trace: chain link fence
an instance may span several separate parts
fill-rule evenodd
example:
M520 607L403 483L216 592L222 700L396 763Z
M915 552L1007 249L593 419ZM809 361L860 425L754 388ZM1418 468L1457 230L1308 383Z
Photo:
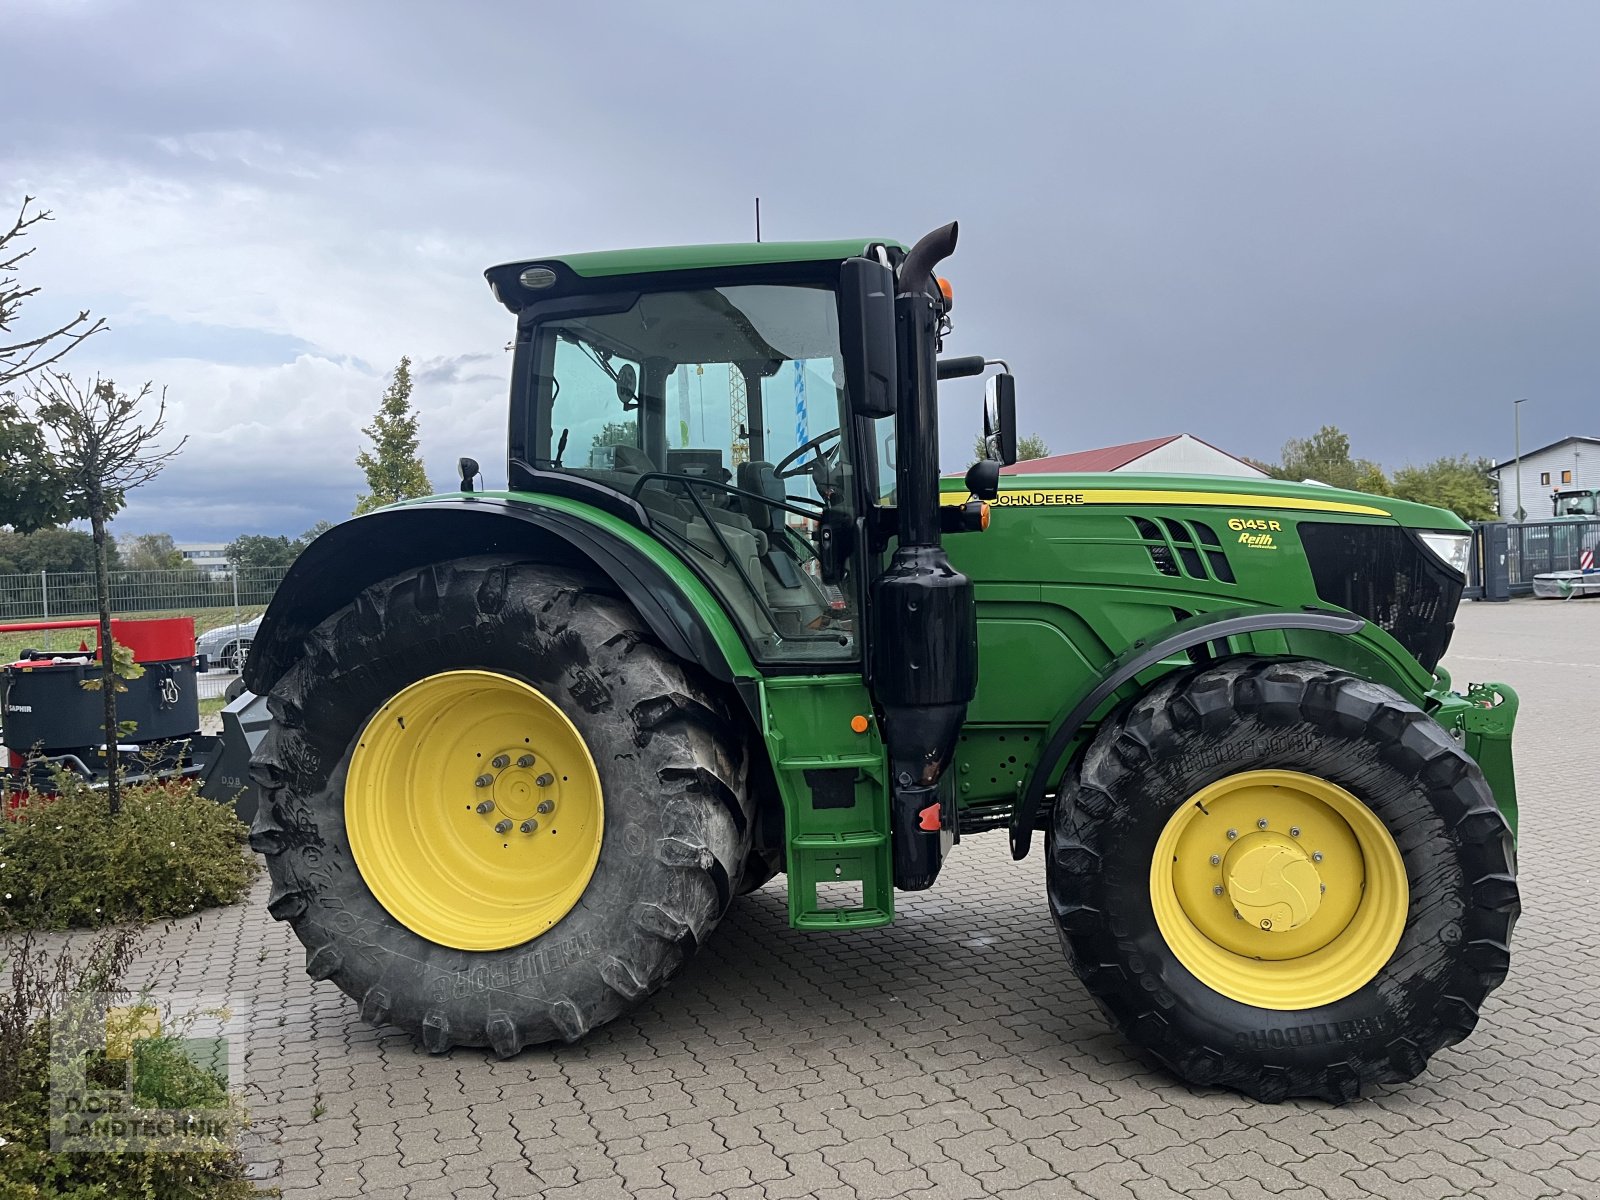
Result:
M213 574L192 569L141 571L113 571L110 576L111 610L118 616L149 614L198 615L217 610L258 610L268 605L288 567L240 568L231 572ZM36 574L0 574L0 622L62 619L91 616L97 612L96 584L93 572L40 572Z

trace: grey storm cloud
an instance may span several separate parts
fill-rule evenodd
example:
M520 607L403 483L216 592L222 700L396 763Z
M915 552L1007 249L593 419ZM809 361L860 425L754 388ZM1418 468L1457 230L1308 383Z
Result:
M1148 3L526 5L37 3L7 6L8 64L0 86L0 201L33 191L58 215L31 264L42 314L91 303L114 327L74 365L163 382L189 445L168 474L138 497L118 524L193 536L288 531L347 513L362 482L353 460L388 373L403 353L414 359L427 469L440 485L463 453L498 471L510 323L480 277L489 263L574 249L747 239L757 193L768 237L915 236L952 217L962 220L952 352L1005 356L1017 372L1024 423L1060 451L1183 431L1258 458L1328 422L1349 431L1358 453L1393 466L1450 453L1509 454L1512 400L1523 396L1526 443L1597 431L1600 158L1591 151L1600 116L1600 9L1584 3ZM947 467L959 466L977 424L978 388L954 382L942 399Z

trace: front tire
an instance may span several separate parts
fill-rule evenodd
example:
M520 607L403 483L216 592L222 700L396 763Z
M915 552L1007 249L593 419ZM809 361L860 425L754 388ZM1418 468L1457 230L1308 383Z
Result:
M308 974L332 981L360 1004L365 1021L408 1029L433 1051L486 1044L505 1057L530 1044L578 1038L633 1006L672 976L713 929L729 905L752 835L743 726L706 679L659 647L634 610L594 576L537 564L479 557L435 565L376 584L317 627L268 697L273 723L251 764L264 797L250 837L271 875L270 913L291 925L306 947ZM536 806L547 796L561 800L554 811Z
M1506 976L1510 932L1519 910L1512 837L1478 768L1437 723L1391 690L1315 662L1245 659L1170 675L1102 727L1066 783L1053 815L1047 875L1051 905L1075 971L1122 1032L1190 1082L1233 1088L1269 1102L1302 1095L1349 1101L1374 1085L1407 1080L1421 1073L1431 1055L1472 1032L1484 997Z

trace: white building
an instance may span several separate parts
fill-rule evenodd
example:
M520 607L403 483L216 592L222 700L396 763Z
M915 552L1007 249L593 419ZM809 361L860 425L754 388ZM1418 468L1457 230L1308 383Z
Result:
M1002 469L1002 475L1022 474L1086 472L1139 472L1216 475L1266 479L1267 473L1247 462L1187 433L1102 448L1022 461Z
M232 568L226 555L227 543L186 543L177 545L176 548L186 562L192 565L197 569L214 577L227 576Z
M1524 453L1520 460L1521 494L1522 505L1528 520L1546 519L1553 515L1551 492L1575 488L1600 489L1600 437L1570 436L1557 442ZM1518 501L1518 466L1516 458L1495 464L1490 473L1498 491L1499 513L1502 519L1514 520Z

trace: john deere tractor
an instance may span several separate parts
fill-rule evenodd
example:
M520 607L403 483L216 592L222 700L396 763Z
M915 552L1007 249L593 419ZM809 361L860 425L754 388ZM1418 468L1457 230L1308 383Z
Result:
M938 380L990 372L983 358L939 358L953 303L935 269L957 243L954 223L907 248L881 239L684 247L539 258L489 269L491 291L515 318L506 491L479 490L477 464L463 459L460 490L363 515L324 534L296 561L264 618L246 673L273 718L252 764L262 797L251 840L271 868L270 910L306 944L308 972L354 997L365 1020L411 1030L431 1051L572 1041L637 1005L682 968L740 896L784 874L791 925L841 936L894 921L897 892L929 888L962 838L1003 829L1018 860L1042 842L1048 904L1075 972L1121 1031L1182 1077L1271 1100L1305 1095L1342 1099L1419 1073L1432 1054L1471 1033L1486 995L1504 978L1516 913L1511 690L1491 682L1457 694L1440 666L1461 592L1470 531L1446 511L1313 485L1189 476L1001 474L1015 455L1014 385L1008 371L991 375L984 415L987 455L960 480L939 477Z

